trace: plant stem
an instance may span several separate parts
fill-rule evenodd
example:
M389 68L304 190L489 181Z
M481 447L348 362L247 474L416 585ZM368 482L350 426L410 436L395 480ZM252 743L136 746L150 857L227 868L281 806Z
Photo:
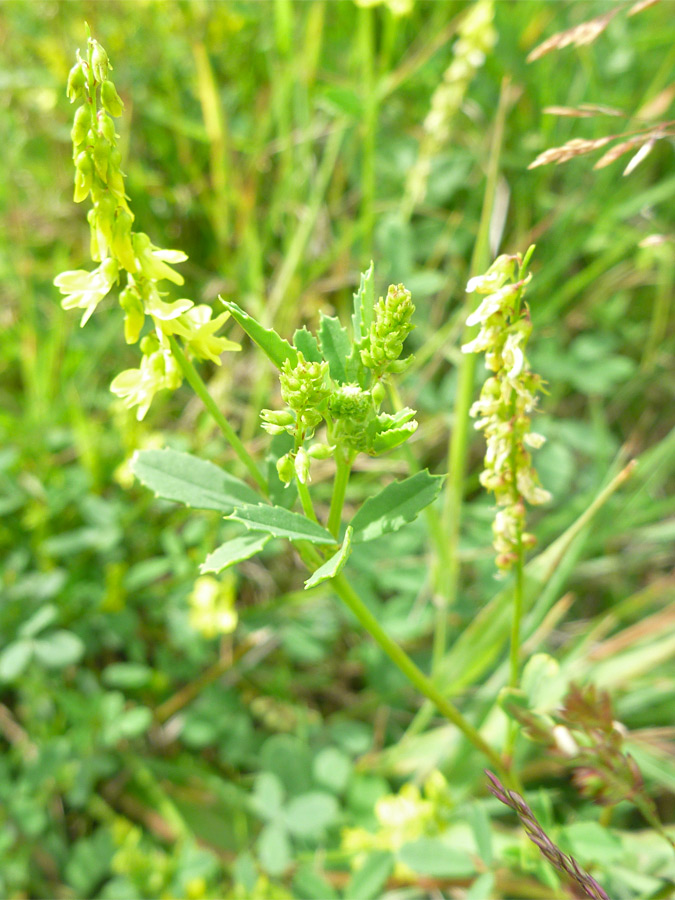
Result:
M416 689L430 700L443 716L458 728L465 736L498 770L512 785L515 781L507 772L497 752L488 745L478 731L420 670L405 652L383 629L376 618L365 605L341 573L331 580L339 597L352 612L360 623Z
M342 512L347 487L351 471L352 459L348 457L344 457L338 452L336 459L336 472L327 526L328 529L334 537L338 538L340 529Z
M317 516L313 506L308 486L296 478L298 494L306 517L319 524Z
M186 380L197 394L240 460L246 467L252 477L266 497L268 493L267 482L254 461L208 391L201 377L192 363L187 359L175 337L170 334L169 339L172 352L181 369Z
M359 54L362 66L364 116L363 121L364 130L362 148L361 182L362 190L361 215L363 226L363 237L364 259L372 258L374 225L375 173L375 145L377 121L377 95L374 84L373 21L373 11L368 8L360 8L359 13Z

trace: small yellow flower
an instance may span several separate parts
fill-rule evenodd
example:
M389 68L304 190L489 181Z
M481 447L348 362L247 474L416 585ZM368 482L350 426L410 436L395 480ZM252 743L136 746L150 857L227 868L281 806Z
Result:
M190 611L189 616L189 624L206 638L212 638L233 632L238 622L238 617L235 605L235 596L234 581L232 576L225 576L220 580L208 575L198 577L189 598Z
M65 297L61 302L62 307L67 310L78 308L85 309L80 326L84 326L95 310L100 301L108 294L118 277L119 272L117 264L114 259L106 259L98 268L90 272L86 270L72 270L61 273L54 279L54 283Z

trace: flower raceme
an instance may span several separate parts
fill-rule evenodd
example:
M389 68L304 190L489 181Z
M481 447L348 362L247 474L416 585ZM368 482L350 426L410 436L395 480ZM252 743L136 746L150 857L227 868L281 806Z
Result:
M111 390L129 407L137 407L137 418L144 417L157 390L178 388L182 381L181 371L172 354L170 337L178 336L193 357L221 364L220 355L226 350L238 350L240 346L216 334L229 316L227 312L213 318L209 305L196 305L189 299L168 300L159 286L164 280L181 287L184 277L172 267L188 259L183 251L156 247L145 233L132 230L134 217L129 205L113 118L122 115L124 105L108 75L111 68L106 52L96 40L89 38L86 59L79 54L68 80L67 95L71 102L79 102L71 132L75 170L74 200L79 203L91 197L92 207L87 216L90 229L90 253L99 266L92 271L78 270L61 273L54 282L63 296L63 309L84 309L81 325L85 325L100 303L126 273L126 283L118 297L124 316L125 341L130 344L138 343L148 318L153 328L141 341L142 358L139 368L123 371L112 381Z
M528 448L536 449L544 443L545 437L531 430L531 415L537 405L537 393L542 387L542 379L530 370L525 353L531 330L529 311L522 299L531 276L526 273L533 246L522 260L521 254L500 256L485 274L471 279L466 291L483 295L483 300L467 320L468 326L481 325L477 336L461 348L464 353L485 353L485 367L493 373L484 383L479 399L469 412L476 420L475 427L484 432L487 446L480 481L485 488L494 494L499 508L494 519L493 532L497 567L507 571L519 557L522 549L535 543L534 537L525 531L525 502L535 505L547 502L551 495L541 487Z

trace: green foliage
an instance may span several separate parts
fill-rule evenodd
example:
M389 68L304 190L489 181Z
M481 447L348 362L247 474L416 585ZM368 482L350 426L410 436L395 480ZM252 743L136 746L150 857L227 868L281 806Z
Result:
M497 749L505 747L509 721L571 728L557 717L574 682L608 691L616 732L603 721L602 746L631 799L600 808L593 778L580 791L573 763L600 765L587 728L574 730L583 760L518 732L514 753L526 800L550 839L617 899L666 895L675 878L672 849L634 803L648 797L672 838L672 635L673 499L672 149L665 139L624 179L621 162L594 171L591 156L527 170L545 149L626 129L617 115L554 116L544 109L598 104L621 110L645 127L672 116L670 10L663 2L630 17L617 13L590 47L567 47L527 65L526 53L551 34L608 11L600 4L385 3L137 4L132 29L121 5L77 3L5 3L0 7L3 159L0 277L4 288L0 352L0 672L0 838L0 892L3 896L305 898L415 896L464 892L468 898L563 895L567 888L509 810L485 794L484 758L456 729L419 710L420 697L336 601L334 575L353 586L384 631L429 673L447 560L441 479L458 390L464 287L495 256L537 244L528 296L533 327L527 357L548 386L535 427L548 441L537 453L537 470L554 499L527 523L543 550L525 566L520 688L506 692L512 582L495 583L490 541L493 512L478 485L482 441L469 428L458 548L459 576L435 681ZM332 388L357 387L337 398L332 435L320 423L301 455L286 420L270 439L259 431L259 409L283 416L273 373L300 351L308 362L327 362ZM369 431L351 417L375 385L361 355L375 336L378 297L402 282L413 296L415 330L405 339L410 366L374 393ZM176 339L264 472L269 502L187 390L152 392L180 380L163 340L174 322ZM190 618L200 566L236 606L237 630L209 638ZM309 492L322 540L291 543L225 515L282 509L295 516L290 535L305 534ZM78 111L89 86L80 62L68 75L86 18L115 66L107 69L100 43L90 45L100 118ZM500 175L489 235L479 224L504 75L518 98L504 92L504 137L492 160ZM107 391L120 370L136 373L117 383L122 401L152 401L142 423ZM592 519L584 513L632 455L640 456L635 472L605 494ZM380 492L409 485L401 507L372 507ZM354 467L332 504L335 463ZM276 462L292 455L289 486L277 479ZM93 314L84 330L59 300ZM337 437L364 456L336 460ZM432 143L430 110L450 138ZM96 258L104 240L115 247L114 264ZM181 275L159 248L179 247ZM625 783L633 759L645 784ZM469 262L484 234L486 259ZM357 540L358 516L375 538ZM51 279L69 269L61 297ZM144 382L133 342L143 342ZM457 875L468 859L481 874ZM167 453L184 464L164 472ZM79 206L71 203L75 167ZM324 823L310 833L307 816Z

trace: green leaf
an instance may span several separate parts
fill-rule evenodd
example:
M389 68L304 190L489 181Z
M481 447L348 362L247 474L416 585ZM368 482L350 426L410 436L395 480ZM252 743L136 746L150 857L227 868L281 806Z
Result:
M325 829L336 822L339 814L339 806L335 797L331 794L318 791L313 791L291 798L284 811L284 816L288 830L295 836L315 841L320 839Z
M242 522L248 529L265 532L274 537L282 537L291 540L304 540L318 544L336 544L337 542L329 532L321 526L301 515L281 507L259 504L260 505L239 507L225 519Z
M138 479L159 497L181 503L197 509L209 509L228 513L241 504L255 504L261 501L259 495L241 480L230 475L215 464L186 453L166 449L138 451L131 461L131 469Z
M23 673L31 659L33 651L33 642L26 640L19 640L8 645L0 654L0 681L10 682Z
M141 736L147 731L152 722L152 712L148 707L142 706L136 706L124 711L122 715L115 721L114 725L108 726L115 731L117 741L118 739L133 739Z
M52 604L48 604L42 607L23 624L19 630L21 637L28 638L32 638L51 624L53 624L57 617L57 608Z
M68 631L60 630L52 633L47 636L34 641L34 650L36 658L46 666L52 668L61 668L78 662L84 653L84 644L78 636Z
M225 543L208 555L200 567L200 573L213 572L218 573L232 565L250 558L262 550L271 538L271 535L260 535L247 533Z
M493 860L492 835L490 819L483 802L475 802L468 807L466 818L472 829L479 854L486 866L491 867Z
M336 747L327 747L318 753L313 762L313 775L316 782L336 794L341 794L346 788L353 769L352 761Z
M285 793L283 784L277 775L272 772L264 771L258 774L255 779L253 792L251 798L251 806L254 812L261 818L267 821L277 820L281 811Z
M270 823L263 828L258 838L257 845L257 851L260 864L267 874L274 876L281 876L287 868L291 861L291 847L289 838L285 828L275 823Z
M398 853L398 860L419 874L440 878L464 878L475 874L476 869L468 854L464 851L451 847L440 839L432 838L421 838L416 841L404 844Z
M346 563L351 551L352 538L353 530L352 526L348 526L346 530L343 543L338 551L318 568L315 571L305 582L305 590L309 589L316 586L321 583L334 577L340 572Z
M442 487L444 476L432 476L426 469L403 481L390 484L374 497L368 499L358 511L351 522L354 532L353 539L354 543L373 540L386 533L398 530L405 524L414 520L421 511L435 500Z
M373 320L375 299L374 294L374 265L372 261L366 272L361 274L360 282L358 290L353 296L354 299L352 321L355 346L359 344L366 336Z
M376 435L373 440L372 447L374 453L379 454L389 451L406 442L417 429L418 425L417 421L411 421L397 428L391 428Z
M384 885L394 869L394 857L390 852L377 851L369 854L361 868L353 875L346 887L343 900L374 900L382 895Z
M347 332L341 324L338 318L326 316L322 312L319 333L323 357L329 364L331 378L343 385L349 381L346 367L352 348Z
M322 900L338 900L338 895L332 885L327 881L315 870L311 864L302 864L295 873L293 880L293 896L299 898L299 900L317 900L317 898L322 898Z
M485 900L485 898L492 897L495 885L495 877L493 872L485 872L475 879L465 896L465 900Z
M152 678L153 672L151 668L145 664L129 662L121 662L108 665L102 672L102 680L105 685L110 688L129 689L138 689L147 686L150 682Z
M607 866L622 859L625 853L621 841L613 832L594 821L579 821L565 826L561 829L560 836L561 847L584 864L598 864Z
M273 773L279 778L288 794L292 796L300 795L307 792L311 789L311 759L308 748L307 743L292 735L279 734L271 737L264 743L260 753L260 764L265 771Z
M297 362L297 351L273 329L267 329L232 301L226 301L221 296L221 302L251 339L259 346L277 368L281 368L286 359L290 359L294 366Z
M360 121L362 120L363 114L363 105L361 97L354 91L343 86L333 85L329 85L321 91L320 99L324 104L330 108L332 112L338 111Z
M296 330L293 341L295 348L303 353L305 359L311 362L322 362L322 357L318 342L315 336L304 326Z

